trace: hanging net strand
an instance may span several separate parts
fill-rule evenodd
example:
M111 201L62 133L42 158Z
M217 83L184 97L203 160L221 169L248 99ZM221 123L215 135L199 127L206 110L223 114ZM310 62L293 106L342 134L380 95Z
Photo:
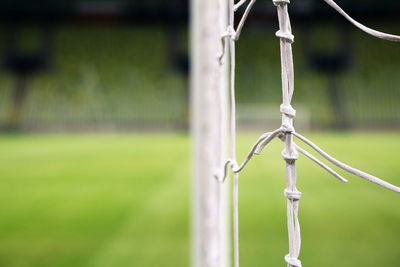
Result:
M237 41L239 38L244 25L251 10L256 1L257 0L251 0L246 8L242 17L237 27L236 31L236 35L235 37Z
M235 13L242 5L246 3L247 0L241 0L240 0L238 3L234 4L234 5L233 9Z
M318 153L323 157L333 164L347 172L355 175L366 180L398 193L400 193L400 187L395 186L381 179L369 174L362 171L354 168L338 160L331 156L316 145L311 141L300 134L295 132L294 131L293 135L316 151Z
M289 267L303 267L299 259L301 244L300 226L298 216L301 193L296 186L297 179L296 174L296 162L300 153L319 166L341 182L347 183L348 181L334 170L295 143L293 139L294 137L310 147L329 162L342 170L400 194L400 188L381 179L345 164L331 156L305 137L295 131L293 121L296 115L296 111L291 104L294 92L294 74L292 45L294 41L288 10L289 0L272 0L277 9L279 24L279 29L275 34L280 40L282 92L282 102L280 109L282 116L282 126L274 131L262 134L252 147L242 163L238 164L236 158L236 113L235 90L235 43L239 38L250 11L256 0L250 0L244 12L236 29L234 27L234 13L248 1L241 0L235 4L233 0L229 0L228 10L229 14L229 21L227 29L221 36L223 51L219 56L221 66L227 45L228 46L229 58L230 87L229 91L230 97L230 127L229 136L231 145L230 158L226 160L222 168L216 172L215 177L219 182L224 183L231 169L233 176L233 230L234 266L239 267L239 211L238 207L239 195L239 174L247 165L255 155L259 155L273 139L278 138L285 144L282 156L286 164L286 178L287 186L283 193L287 199L287 211L289 246L289 252L284 258ZM400 41L400 36L379 32L363 25L352 18L332 0L323 0L359 29L375 37L391 41Z
M302 154L321 167L329 173L340 181L346 183L348 182L348 180L344 178L339 174L319 160L309 153L297 145L295 143L296 150Z
M242 171L250 160L251 160L254 155L258 155L261 151L260 146L263 145L263 148L275 138L282 133L282 129L278 129L271 133L266 133L260 136L260 137L257 141L253 146L248 154L242 163L239 165L232 159L228 159L225 163L223 168L223 172L222 172L215 174L215 178L221 182L225 181L228 174L228 168L230 167L233 173L238 173Z
M226 44L226 40L229 39L234 41L238 41L243 28L245 23L252 8L256 1L257 0L251 0L249 4L247 6L242 16L236 29L236 31L234 27L234 22L229 24L226 30L221 36L222 45L223 45L222 51L220 55L218 55L219 60L221 65L222 64L222 60L224 56L225 48ZM231 16L233 20L234 18L234 13L248 0L241 0L241 1L234 5L232 4L230 8L230 18Z
M239 38L242 29L250 11L256 0L251 0L246 9L240 21L237 29L234 28L235 22L234 14L237 9L247 1L245 0L241 0L235 5L234 0L229 0L228 11L228 25L226 31L221 35L222 49L221 54L218 56L221 66L227 46L228 46L229 58L229 92L230 96L229 115L229 121L230 157L225 163L222 171L217 171L216 177L218 181L223 182L226 180L229 166L233 170L239 169L236 159L236 117L235 82L235 43ZM233 180L233 193L232 197L233 215L233 246L234 266L239 267L239 209L238 205L239 199L239 171L234 171Z
M322 0L334 9L351 23L358 28L366 33L378 38L390 41L400 42L400 36L389 34L372 29L360 23L351 17L338 5L332 0Z

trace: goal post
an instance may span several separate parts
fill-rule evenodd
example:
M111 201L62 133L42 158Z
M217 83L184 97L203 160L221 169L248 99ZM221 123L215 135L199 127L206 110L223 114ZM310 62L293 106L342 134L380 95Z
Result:
M191 0L191 80L190 84L191 90L191 131L193 143L192 205L192 267L229 267L230 245L229 239L230 233L228 194L227 184L218 183L214 177L216 172L226 157L227 146L226 139L228 124L227 116L228 104L228 69L227 64L221 65L218 56L225 49L222 45L221 36L226 27L227 21L227 0Z

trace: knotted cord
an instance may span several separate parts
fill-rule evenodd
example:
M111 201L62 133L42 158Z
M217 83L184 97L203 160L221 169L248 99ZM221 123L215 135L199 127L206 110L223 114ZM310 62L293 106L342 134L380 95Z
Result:
M259 155L266 146L278 136L284 143L285 147L282 153L282 157L286 163L286 179L287 185L284 194L287 199L287 210L289 245L289 253L284 257L289 267L303 267L299 258L301 243L300 226L298 216L301 193L296 186L296 163L299 152L311 160L340 181L346 183L348 181L328 166L296 144L292 138L295 137L313 149L332 164L345 171L400 194L400 188L374 176L352 167L337 160L321 149L311 141L295 131L293 121L296 115L296 111L291 104L294 92L294 73L292 47L294 40L288 10L289 0L272 0L277 9L279 24L279 29L276 34L280 41L282 88L282 102L280 109L282 116L282 126L273 132L263 133L253 146L242 163L238 165L236 158L236 113L235 90L235 44L239 37L250 11L256 0L250 0L236 29L234 28L235 22L234 13L248 1L241 0L235 4L234 0L229 0L228 10L229 14L227 30L221 36L223 51L219 57L221 65L224 56L225 46L229 45L230 107L230 158L226 161L221 170L216 171L215 178L222 183L227 179L229 167L233 173L233 236L234 258L234 267L239 267L239 211L238 207L239 195L239 174L247 165L254 155ZM361 30L375 37L391 41L400 41L400 36L380 32L365 26L352 18L332 0L323 0L355 26Z
M285 143L285 148L282 153L282 157L286 163L286 177L287 187L284 192L287 199L287 211L289 247L289 253L285 256L285 260L289 266L297 267L301 267L301 262L298 258L300 253L301 242L300 225L298 217L299 203L301 197L301 193L296 186L296 161L299 157L293 141L292 132L294 131L293 120L296 114L295 110L291 105L294 89L294 70L293 63L292 46L294 39L292 32L288 9L289 0L272 0L277 9L279 24L279 29L275 35L280 38L281 64L282 88L283 102L280 108L282 115L282 128L283 132L280 138Z
M246 9L240 21L236 30L234 29L235 21L235 11L247 1L245 0L241 0L235 5L234 0L229 0L228 9L228 23L227 30L221 35L222 47L222 53L218 57L221 64L224 56L226 46L228 43L229 61L229 84L230 104L229 125L230 153L230 157L225 163L222 171L217 171L216 177L220 182L224 182L227 176L228 167L230 166L232 170L242 169L246 163L240 168L238 167L236 157L236 111L235 88L235 72L236 60L235 43L239 38L244 25L252 7L256 0L251 0ZM233 232L234 266L239 267L239 209L238 205L239 199L239 171L233 171L233 197L232 201L233 217ZM247 161L253 156L251 154L250 157Z

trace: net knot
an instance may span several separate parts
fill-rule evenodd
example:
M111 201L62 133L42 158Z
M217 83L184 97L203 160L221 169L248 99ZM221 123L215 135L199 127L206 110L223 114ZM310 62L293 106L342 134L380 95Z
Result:
M236 40L237 35L235 30L230 24L226 30L221 36L222 39L227 38L227 37L233 40Z
M302 267L302 264L300 260L299 259L290 257L290 255L286 255L285 257L285 261L290 265L296 267Z
M283 115L284 115L282 118L282 124L281 128L283 132L285 132L289 133L294 132L293 119L294 118L296 114L296 110L289 104L289 105L282 104L280 107L280 110Z
M295 130L292 122L283 122L281 127L280 128L281 132L284 133L291 133L295 132ZM281 136L277 136L282 140L283 140L284 135L279 135Z
M294 118L296 115L296 110L290 105L286 105L282 104L280 107L280 111L281 113L286 115L292 118Z
M275 35L280 38L285 40L290 43L294 43L294 35L292 33L288 32L283 32L285 31L278 30Z
M296 150L293 150L289 152L290 151L285 150L283 151L281 152L283 153L281 153L284 160L290 163L296 160L298 160L298 154Z
M273 2L275 6L287 4L290 4L290 0L273 0Z
M285 195L287 199L294 201L299 201L301 198L302 193L296 190L293 190L285 189L284 194Z

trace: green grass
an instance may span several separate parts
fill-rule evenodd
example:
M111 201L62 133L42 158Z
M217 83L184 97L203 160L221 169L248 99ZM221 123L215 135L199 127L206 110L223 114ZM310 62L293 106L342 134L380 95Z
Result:
M190 143L188 137L176 135L53 135L7 136L2 135L0 142L0 266L14 267L35 266L45 267L50 266L99 266L176 267L189 265L189 203ZM346 175L352 182L343 185L302 157L298 162L299 188L303 193L300 212L303 238L302 259L305 266L331 266L396 267L400 258L399 238L400 234L400 199L398 195L352 176ZM287 240L285 214L286 203L282 193L285 185L283 164L280 154L282 148L280 142L274 142L270 148L252 161L241 177L241 261L243 266L253 267L270 266L284 266L283 257L287 251ZM400 185L400 166L399 162L400 134L341 134L325 133L310 135L318 144L342 160ZM257 136L247 135L239 139L239 153L241 159Z

